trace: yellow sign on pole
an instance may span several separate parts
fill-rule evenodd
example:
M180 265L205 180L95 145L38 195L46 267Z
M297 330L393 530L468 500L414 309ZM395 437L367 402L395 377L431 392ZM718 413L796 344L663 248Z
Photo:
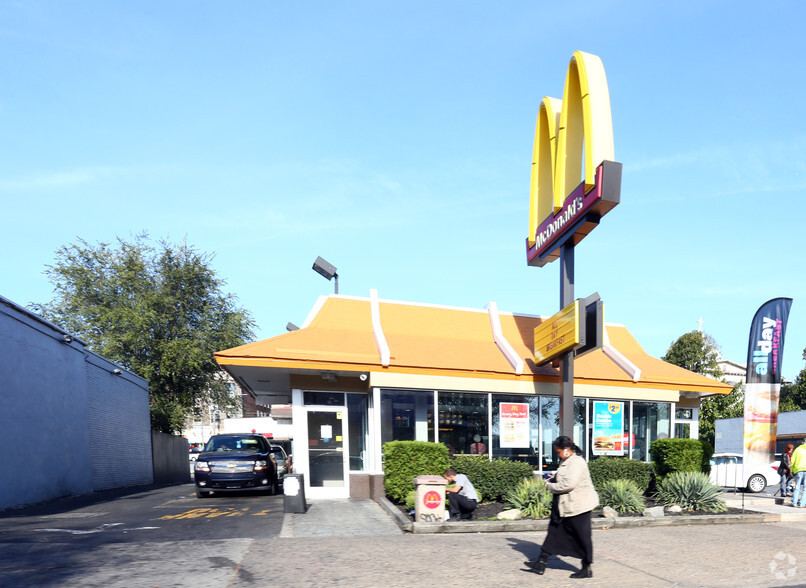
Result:
M536 327L534 331L534 351L536 363L544 363L558 356L567 351L574 349L580 342L579 311L579 299L575 301L559 312Z

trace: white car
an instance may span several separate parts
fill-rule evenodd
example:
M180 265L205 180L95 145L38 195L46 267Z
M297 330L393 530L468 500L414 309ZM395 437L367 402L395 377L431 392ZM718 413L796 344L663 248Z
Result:
M777 463L773 463L766 466L758 466L744 467L742 453L717 453L712 456L710 461L711 467L710 478L711 482L722 487L735 488L745 488L750 492L756 493L761 492L768 486L777 484L781 478L777 473Z

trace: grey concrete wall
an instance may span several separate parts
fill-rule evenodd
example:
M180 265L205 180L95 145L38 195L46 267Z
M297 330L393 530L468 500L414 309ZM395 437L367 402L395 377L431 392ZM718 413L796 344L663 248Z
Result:
M82 342L5 298L0 298L0 439L4 452L4 466L0 475L0 510L62 497L89 493L96 490L120 486L153 483L150 454L150 427L147 384L142 378L124 372L116 379L108 380L117 366L87 350ZM144 463L139 465L121 460L119 439L144 438L137 450L146 452ZM109 420L119 404L118 391L129 399L124 404L136 407L136 416L131 413L122 414L114 421ZM99 426L108 426L111 433L100 442L96 434ZM93 378L102 383L94 387L89 380ZM121 479L117 473L128 469L128 473ZM108 476L98 475L102 471L110 472Z
M162 484L173 483L190 483L190 477L189 446L186 438L154 431L152 431L153 461L153 470L154 482Z
M153 484L152 452L149 399L146 381L126 371L96 355L90 355L86 361L88 394L88 427L90 435L90 451L92 462L92 479L93 491L130 486Z

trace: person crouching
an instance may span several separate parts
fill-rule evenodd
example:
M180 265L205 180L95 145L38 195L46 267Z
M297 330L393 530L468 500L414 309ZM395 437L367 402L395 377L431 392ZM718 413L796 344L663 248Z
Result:
M477 508L478 496L473 485L466 475L457 473L454 468L449 468L444 471L444 476L449 482L454 484L454 486L446 488L446 493L450 493L448 506L451 519L463 520L468 520L473 518L473 511Z

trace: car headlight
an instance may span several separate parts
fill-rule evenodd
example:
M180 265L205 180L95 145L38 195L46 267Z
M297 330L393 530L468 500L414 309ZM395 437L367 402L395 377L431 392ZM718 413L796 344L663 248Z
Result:
M198 471L209 472L210 470L208 462L204 461L198 461L198 459L195 463L195 470Z
M266 469L267 465L267 461L265 460L256 460L254 464L254 470L256 471L260 471Z

